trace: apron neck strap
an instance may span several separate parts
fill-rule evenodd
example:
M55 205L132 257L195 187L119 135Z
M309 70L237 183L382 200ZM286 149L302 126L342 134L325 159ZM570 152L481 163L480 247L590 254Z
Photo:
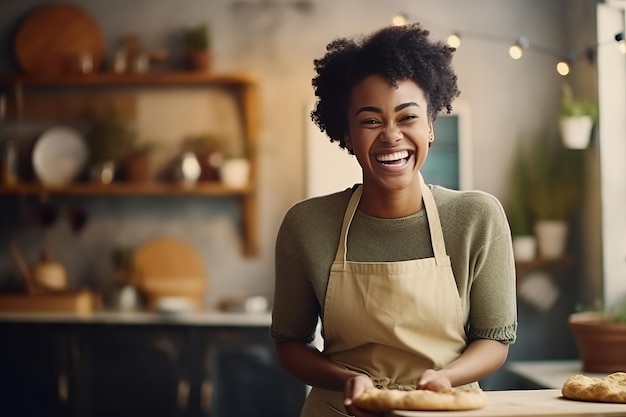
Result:
M445 244L438 211L433 197L431 191L425 183L420 172L419 178L423 201L426 212L435 259L438 266L445 266L449 265L449 259L446 253ZM347 247L348 231L359 203L362 193L362 185L359 185L353 193L346 209L343 220L338 249L336 254L335 261L337 262L342 261L345 265L347 258Z
M438 266L444 266L449 265L449 259L446 253L445 244L439 214L432 193L424 181L421 171L419 177L424 205L425 207L433 248L434 255Z

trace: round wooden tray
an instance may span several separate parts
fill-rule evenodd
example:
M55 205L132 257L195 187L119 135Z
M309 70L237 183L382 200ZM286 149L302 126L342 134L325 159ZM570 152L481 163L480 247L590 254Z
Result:
M80 66L79 61L81 56L91 56L91 71L96 72L102 64L104 52L104 41L98 23L83 9L75 5L63 3L51 3L39 7L29 14L19 27L15 40L15 54L19 65L23 72L30 75L59 75L80 72Z

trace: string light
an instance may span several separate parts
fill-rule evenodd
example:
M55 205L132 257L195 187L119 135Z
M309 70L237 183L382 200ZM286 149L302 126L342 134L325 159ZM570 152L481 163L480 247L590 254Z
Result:
M524 37L519 37L513 45L509 49L509 54L512 59L517 60L523 58L524 50L528 49L530 45L529 41Z
M563 57L563 52L555 49L530 42L525 36L519 36L511 46L509 38L502 36L475 32L461 33L457 31L453 31L447 38L447 45L458 49L461 45L461 40L465 38L476 38L498 43L504 43L510 45L508 52L510 57L516 61L522 58L526 50L531 50L555 57ZM556 71L562 76L567 76L571 71L573 65L582 57L590 62L594 61L597 47L603 44L617 42L618 49L621 53L626 55L626 40L624 32L619 32L609 41L602 41L586 48L582 52L578 53L568 52L565 59L561 58L556 64ZM392 18L393 25L406 25L410 21L409 16L405 13L399 13Z
M565 76L569 74L570 70L570 66L568 62L566 61L559 61L556 66L557 71L561 76Z
M397 13L392 19L392 25L395 26L402 26L407 24L408 22L408 17L407 15L402 13Z
M455 48L459 48L461 44L461 38L459 33L455 32L448 36L447 42L449 46Z

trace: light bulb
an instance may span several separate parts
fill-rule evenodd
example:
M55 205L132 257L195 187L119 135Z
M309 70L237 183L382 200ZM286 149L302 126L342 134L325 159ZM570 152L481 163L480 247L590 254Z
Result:
M565 61L561 61L557 63L556 67L557 71L561 76L565 76L569 74L570 70L570 68L569 64Z
M407 24L408 22L408 17L405 15L407 14L399 13L392 18L392 25L395 26L402 26Z
M509 49L509 54L511 58L516 60L520 59L523 55L525 48L526 50L529 46L529 40L524 37L519 37L516 41L514 45L512 45Z
M457 48L459 47L461 43L461 39L459 34L455 32L456 33L453 33L448 37L447 42L450 47Z
M523 55L523 50L520 46L516 44L517 45L512 45L509 49L509 54L511 58L516 60L520 59Z

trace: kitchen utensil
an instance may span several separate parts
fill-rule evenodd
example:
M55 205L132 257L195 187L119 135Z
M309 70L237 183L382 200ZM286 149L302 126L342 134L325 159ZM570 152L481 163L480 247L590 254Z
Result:
M33 281L35 282L37 286L46 290L58 291L66 289L68 283L66 270L63 265L53 259L50 252L47 250L43 250L40 259L32 268Z
M79 72L78 62L80 58L89 55L92 70L97 71L102 64L105 47L103 37L98 24L87 11L75 5L67 3L51 3L39 7L29 14L18 29L15 40L15 56L20 67L26 74L49 75L60 75L70 72Z
M218 309L225 312L248 313L263 313L267 311L269 304L267 298L260 295L234 295L230 296L227 296L221 299L218 303Z
M187 297L194 309L202 309L204 295L209 287L209 280L204 260L194 247L182 239L170 237L161 237L147 242L140 246L133 252L132 265L132 284L146 296L148 309L157 309L159 305L159 299L163 297Z
M87 213L85 209L82 204L76 203L69 208L67 215L70 225L73 231L77 233L81 231L87 223L88 217Z
M33 166L38 179L43 183L47 185L57 186L66 184L74 180L85 166L88 156L88 149L81 133L75 129L65 126L55 126L45 131L38 139L33 150Z
M26 283L27 290L30 294L39 293L47 291L58 291L65 290L68 284L67 273L63 265L55 261L48 250L43 250L39 261L31 267L28 266L16 245L12 244L10 246L11 254L21 273Z
M11 255L19 270L25 283L28 293L35 293L37 289L36 284L34 280L30 269L23 257L21 253L15 244L10 244L10 251Z

